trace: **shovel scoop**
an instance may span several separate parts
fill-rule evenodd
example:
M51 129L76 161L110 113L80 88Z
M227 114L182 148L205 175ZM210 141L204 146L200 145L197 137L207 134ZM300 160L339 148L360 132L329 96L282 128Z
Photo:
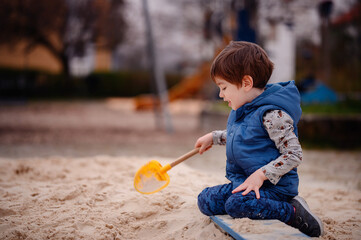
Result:
M158 161L154 160L147 163L140 168L135 175L134 180L134 186L137 191L143 194L151 194L159 191L165 188L170 182L170 178L167 172L168 171L175 166L191 157L199 152L199 148L196 148L191 151L183 155L173 162L164 166L164 168Z

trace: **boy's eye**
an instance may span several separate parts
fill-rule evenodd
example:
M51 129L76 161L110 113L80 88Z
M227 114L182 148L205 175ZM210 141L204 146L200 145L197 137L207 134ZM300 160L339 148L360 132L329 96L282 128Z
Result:
M224 90L222 91L226 90L226 87L225 87L221 89Z

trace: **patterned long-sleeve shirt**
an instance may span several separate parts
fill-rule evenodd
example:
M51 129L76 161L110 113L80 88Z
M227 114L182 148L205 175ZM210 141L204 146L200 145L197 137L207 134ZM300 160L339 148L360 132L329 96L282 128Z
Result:
M266 112L263 118L263 123L265 128L269 135L270 139L274 141L275 144L281 155L276 159L261 168L268 180L274 184L277 184L281 177L300 164L302 160L302 149L298 139L294 132L293 124L293 120L288 114L283 111L279 110L273 110ZM227 140L226 138L227 134L227 130L218 130L212 132L213 138L213 144L218 145L225 145Z

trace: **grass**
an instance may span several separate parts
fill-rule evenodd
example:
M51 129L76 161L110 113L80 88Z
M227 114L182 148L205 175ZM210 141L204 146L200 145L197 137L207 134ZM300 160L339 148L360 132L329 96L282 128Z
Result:
M330 115L352 115L361 114L361 101L351 100L346 100L333 104L318 104L306 105L302 105L303 114L311 114Z
M305 114L329 115L354 115L361 114L361 101L353 100L347 100L332 104L319 104L301 105L302 110L304 115ZM211 105L211 111L220 112L228 112L232 109L228 106L228 102L218 101Z

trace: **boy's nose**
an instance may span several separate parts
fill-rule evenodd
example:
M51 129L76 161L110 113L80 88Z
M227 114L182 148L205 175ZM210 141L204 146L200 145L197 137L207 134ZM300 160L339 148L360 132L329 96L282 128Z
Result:
M222 98L223 98L223 95L221 91L219 93L219 97Z

